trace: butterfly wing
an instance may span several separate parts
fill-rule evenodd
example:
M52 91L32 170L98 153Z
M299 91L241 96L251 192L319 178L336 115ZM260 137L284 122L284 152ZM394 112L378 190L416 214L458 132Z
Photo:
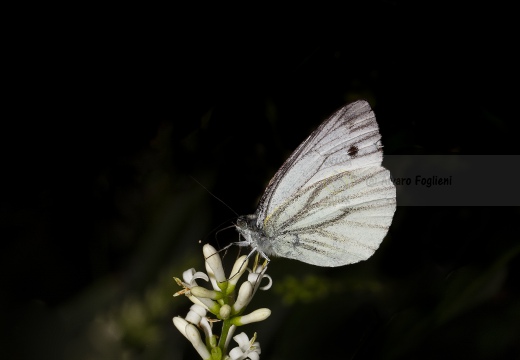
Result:
M290 258L321 266L339 266L366 259L376 250L388 230L395 210L395 187L389 180L389 172L381 166L382 154L379 131L375 117L366 101L358 101L340 109L321 125L297 148L272 179L261 200L257 213L257 227L262 229L270 240L271 252L279 256Z

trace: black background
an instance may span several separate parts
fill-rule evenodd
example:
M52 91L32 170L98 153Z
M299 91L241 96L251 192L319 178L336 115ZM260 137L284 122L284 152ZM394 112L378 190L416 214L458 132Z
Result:
M434 3L419 8L399 0L325 9L214 8L22 9L13 19L7 35L2 143L1 248L3 354L8 358L71 359L196 359L196 353L170 322L173 316L185 315L190 304L186 298L170 298L179 288L171 278L191 267L204 270L199 240L221 246L237 239L232 229L218 234L218 245L212 229L235 218L235 214L196 183L200 183L239 214L252 213L267 182L291 151L334 110L355 99L367 99L377 115L386 154L517 154L518 64L516 30L505 9L446 7ZM342 268L326 269L275 258L268 267L276 287L254 298L250 308L269 307L274 312L268 320L243 329L250 336L257 330L263 359L343 358L510 358L520 350L514 339L519 330L518 273L518 208L450 207L398 208L386 240L371 260Z

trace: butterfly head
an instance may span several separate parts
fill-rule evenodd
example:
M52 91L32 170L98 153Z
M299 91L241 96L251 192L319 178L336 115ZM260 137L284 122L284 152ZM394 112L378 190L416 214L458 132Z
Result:
M235 225L238 232L244 237L245 241L252 245L253 241L252 236L253 233L257 232L256 219L256 215L242 215L244 216L239 216Z
M241 216L237 219L236 228L239 233L244 240L240 242L250 246L256 251L260 252L265 259L268 255L272 253L269 238L265 235L264 231L257 226L257 214Z

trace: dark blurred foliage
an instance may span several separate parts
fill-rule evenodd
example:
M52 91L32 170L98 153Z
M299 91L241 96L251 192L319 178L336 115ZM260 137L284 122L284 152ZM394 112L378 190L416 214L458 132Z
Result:
M2 278L1 359L197 359L195 351L170 322L173 316L187 314L189 300L170 296L180 288L171 279L190 267L203 268L200 240L222 246L238 238L232 229L217 234L212 229L229 225L235 214L209 193L199 183L239 214L251 214L269 179L294 148L335 109L354 99L367 98L377 114L386 154L518 154L518 64L516 31L506 9L440 8L436 2L419 7L407 3L383 1L334 9L297 8L283 13L280 9L157 8L23 9L13 17L4 53L5 103L2 130L2 172L0 261ZM356 359L513 358L520 350L515 338L520 331L519 273L518 208L448 207L398 208L388 236L370 261L330 270L283 259L274 259L268 268L276 287L255 297L250 307L271 307L272 318L244 329L250 337L257 330L263 359L351 358Z

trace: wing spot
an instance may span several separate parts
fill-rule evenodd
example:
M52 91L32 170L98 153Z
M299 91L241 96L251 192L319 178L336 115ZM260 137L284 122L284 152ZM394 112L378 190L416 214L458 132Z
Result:
M355 157L358 153L359 150L357 146L355 145L353 145L349 148L348 153L351 157Z

